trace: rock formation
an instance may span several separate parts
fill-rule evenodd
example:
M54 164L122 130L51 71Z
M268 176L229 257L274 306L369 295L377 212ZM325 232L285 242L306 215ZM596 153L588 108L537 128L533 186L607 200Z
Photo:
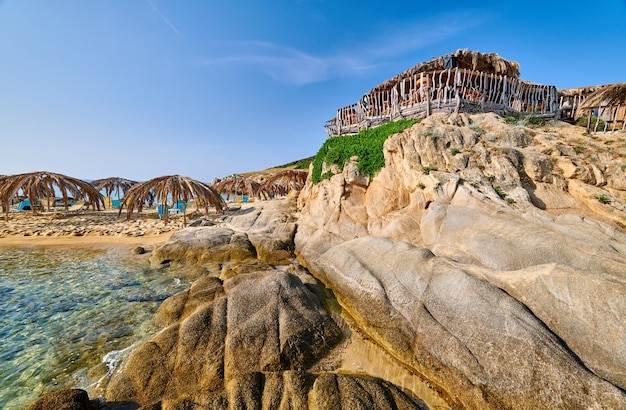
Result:
M296 247L301 263L333 290L342 307L355 320L356 326L399 360L441 388L453 406L468 408L620 408L626 404L626 323L621 319L626 311L626 206L624 153L607 150L607 143L626 147L623 134L605 134L597 141L581 135L581 128L552 122L542 128L513 127L495 114L465 115L432 115L384 144L385 167L372 179L359 174L356 157L340 173L301 192Z
M582 135L580 127L551 122L541 127L514 126L495 114L457 115L434 115L385 141L385 167L373 178L360 173L356 156L342 168L326 164L336 175L315 185L309 182L296 201L292 199L254 203L216 221L201 221L174 234L167 243L151 252L150 259L155 266L175 264L208 268L190 288L162 302L155 319L164 329L137 348L107 382L103 396L108 408L177 409L261 408L266 409L427 409L610 409L626 407L626 148L625 134ZM407 383L391 384L394 375L343 361L345 353L359 340L385 354L386 362L428 387L427 393Z

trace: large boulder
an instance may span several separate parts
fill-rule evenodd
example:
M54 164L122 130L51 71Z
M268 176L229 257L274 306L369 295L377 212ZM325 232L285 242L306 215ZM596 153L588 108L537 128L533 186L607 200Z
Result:
M444 257L437 257L427 249L383 238L367 237L344 242L319 254L311 243L302 256L334 291L340 303L358 324L359 329L371 336L398 359L426 376L450 396L469 408L574 408L601 405L619 406L625 398L620 390L583 367L565 344L522 304L497 287L476 276L499 275L486 268L468 267Z
M610 176L619 169L619 157L589 148L581 154L578 145L583 137L576 127L556 122L543 129L512 126L494 114L466 115L434 115L384 142L385 167L370 181L354 181L349 168L316 185L309 183L299 196L299 225L295 240L298 260L331 289L359 329L400 361L426 377L454 402L466 408L617 408L625 404L626 326L619 318L626 313L626 208L619 198L624 197L622 184Z
M286 199L282 200L259 202L236 211L224 217L220 224L211 226L191 226L174 233L167 242L153 251L151 257L152 264L159 265L173 262L184 264L200 264L210 262L218 263L240 261L257 258L271 265L287 265L292 263L295 231L296 226L294 215L296 204L295 200Z
M28 406L26 410L97 410L99 407L97 400L91 401L90 400L86 391L81 389L64 389L49 394L45 396Z
M291 370L304 371L317 359L324 355L341 337L341 331L324 311L318 299L302 283L297 276L280 271L269 271L238 275L224 282L222 289L212 280L189 290L185 303L177 302L167 317L172 318L178 315L183 319L171 325L136 350L121 370L112 377L105 395L107 401L130 401L145 405L164 400L178 400L181 396L195 392L220 391L227 389L229 380L256 372L277 372ZM209 302L197 306L193 313L186 315L184 310L194 298L195 293ZM217 394L222 398L226 393Z

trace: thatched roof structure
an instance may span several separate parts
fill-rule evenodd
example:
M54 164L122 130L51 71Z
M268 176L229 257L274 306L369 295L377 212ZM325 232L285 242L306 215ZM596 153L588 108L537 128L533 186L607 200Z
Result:
M231 175L221 180L214 185L215 190L221 194L225 194L227 199L229 199L231 194L235 196L240 195L246 195L250 197L267 197L268 193L262 189L261 184L250 178L238 175Z
M128 190L132 186L138 183L137 181L130 180L118 177L109 177L105 178L91 181L91 184L95 187L100 191L104 190L107 197L111 195L114 191L119 199L120 197L120 191L122 194Z
M613 84L609 84L599 87L586 98L578 108L586 112L588 109L600 106L609 106L626 105L626 83L615 83Z
M501 57L496 53L482 53L465 49L459 49L454 52L419 64L399 74L379 85L373 88L370 92L383 91L393 88L397 83L403 79L420 73L444 70L446 60L450 56L454 58L456 67L477 70L489 73L505 75L516 78L519 78L519 64L513 61L507 60Z
M96 209L100 210L100 205L103 204L103 197L97 189L87 182L69 176L43 171L12 175L0 177L0 200L8 220L9 206L9 201L21 193L21 196L28 198L31 204L36 204L39 199L46 198L55 198L58 191L61 195L66 210L70 206L70 198L79 199L83 199L90 205ZM32 205L31 210L35 213L37 207ZM48 207L52 204L48 203Z
M308 170L294 169L290 169L279 172L273 175L263 182L262 187L268 193L280 196L286 195L293 190L299 191L304 187L309 173Z
M226 205L224 201L217 191L212 187L208 186L201 182L184 176L176 175L158 177L132 186L126 192L121 201L120 214L126 205L127 211L127 220L130 220L135 205L139 207L153 194L157 203L165 205L169 202L175 203L179 201L188 202L193 199L197 202L199 207L204 207L207 217L209 205L213 207L219 212L223 212ZM186 225L186 212L183 208L183 217L184 225ZM168 219L168 213L164 212L164 220L167 225Z

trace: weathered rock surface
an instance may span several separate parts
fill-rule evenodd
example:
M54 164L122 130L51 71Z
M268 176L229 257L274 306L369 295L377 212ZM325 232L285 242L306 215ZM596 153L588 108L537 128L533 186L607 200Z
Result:
M54 392L47 395L38 400L27 407L27 410L96 410L99 408L97 401L91 402L86 391L79 389L66 389Z
M220 225L189 227L174 233L166 243L153 251L151 259L154 264L162 264L172 262L187 264L197 263L242 261L247 259L256 258L273 265L285 265L290 264L293 257L293 241L296 227L294 214L296 205L295 200L284 199L273 201L260 202L237 211L232 215L226 216Z
M309 185L299 196L300 219L295 242L300 261L332 290L343 307L355 319L357 327L398 359L416 370L444 390L452 401L467 408L617 408L625 406L626 324L621 318L626 314L626 219L623 184L609 175L624 172L619 155L608 155L601 143L590 141L582 155L576 146L583 137L577 127L556 123L538 130L511 126L492 113L469 117L462 115L434 115L401 134L389 138L385 144L386 165L372 181L356 180L350 168L317 185ZM611 200L600 202L597 195L604 195Z
M321 307L319 301L295 275L280 271L265 271L238 275L222 283L219 278L205 277L197 280L190 289L166 300L159 309L157 320L170 326L136 350L122 369L109 382L105 396L107 403L131 403L144 409L227 409L231 408L360 409L378 408L421 409L426 408L420 401L410 399L394 385L379 379L363 376L322 373L314 374L306 371L315 361L324 356L341 337L341 332Z

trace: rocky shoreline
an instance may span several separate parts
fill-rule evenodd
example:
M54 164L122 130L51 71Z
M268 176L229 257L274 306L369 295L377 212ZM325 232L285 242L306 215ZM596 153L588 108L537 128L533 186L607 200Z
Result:
M214 221L204 220L172 234L166 243L148 253L153 266L201 266L208 270L190 289L165 300L156 315L164 330L140 347L110 378L100 393L108 409L345 408L452 409L623 408L626 404L626 326L621 319L626 312L626 169L620 151L626 144L623 133L592 138L569 124L555 123L539 129L516 126L493 114L461 115L434 115L385 142L385 166L373 180L359 173L356 158L330 178L315 185L309 182L298 198L259 202ZM82 395L65 391L56 394L83 400L75 409L89 408ZM34 403L30 409L56 409L45 404L54 394ZM585 143L585 153L573 148ZM606 151L606 140L616 149Z

